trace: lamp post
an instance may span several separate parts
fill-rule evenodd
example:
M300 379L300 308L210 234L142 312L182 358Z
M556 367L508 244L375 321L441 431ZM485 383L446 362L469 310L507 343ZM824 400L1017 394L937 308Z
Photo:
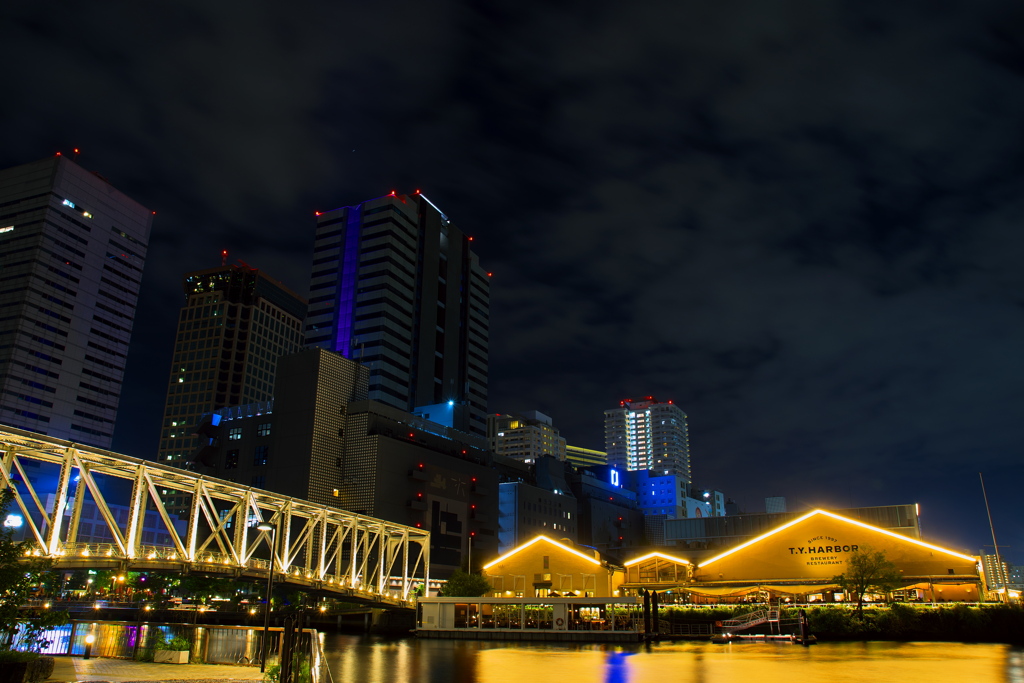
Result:
M274 563L277 550L277 525L267 522L263 522L257 525L257 529L264 532L271 531L270 554L270 566L268 576L266 594L266 606L264 620L264 630L260 653L261 669L261 673L265 673L269 634L271 599L273 583L273 579Z

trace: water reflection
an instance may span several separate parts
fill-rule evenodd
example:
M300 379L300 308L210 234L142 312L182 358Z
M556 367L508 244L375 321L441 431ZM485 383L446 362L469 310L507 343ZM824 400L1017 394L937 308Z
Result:
M1008 683L1024 683L1024 649L1018 648L1014 648L1009 653L1007 658L1006 679Z
M730 683L791 683L795 680L817 680L832 683L859 683L865 680L929 683L975 680L989 682L1024 683L1024 650L1003 645L946 643L825 643L808 648L788 644L760 643L717 645L704 642L663 643L647 646L545 644L403 639L399 640L327 634L324 647L334 683L502 683L513 680L528 683L665 683L672 681Z

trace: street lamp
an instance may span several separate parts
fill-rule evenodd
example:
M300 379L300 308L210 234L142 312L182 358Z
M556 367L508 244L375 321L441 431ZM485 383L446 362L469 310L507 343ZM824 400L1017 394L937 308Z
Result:
M266 522L262 522L255 527L262 532L271 532L270 551L270 566L268 576L266 594L266 605L264 621L264 631L261 646L260 658L261 662L261 673L265 673L266 667L266 661L269 637L270 610L273 581L274 562L277 550L277 525Z

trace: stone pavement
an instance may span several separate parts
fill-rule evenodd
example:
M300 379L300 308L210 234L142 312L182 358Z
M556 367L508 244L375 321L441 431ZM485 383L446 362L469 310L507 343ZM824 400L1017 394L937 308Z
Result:
M56 656L54 672L45 683L72 683L76 681L102 681L114 683L157 681L164 683L211 681L222 683L228 681L263 681L258 667L205 664L165 664L93 657L87 660L81 657Z

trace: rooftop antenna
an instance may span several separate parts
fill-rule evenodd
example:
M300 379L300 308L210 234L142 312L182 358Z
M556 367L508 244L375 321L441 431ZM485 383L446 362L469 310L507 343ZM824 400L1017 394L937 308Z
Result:
M221 267L225 267L227 263L228 255L228 249L227 251L226 249L221 251L221 255L222 259L221 263Z
M978 472L981 485L993 542L995 557L995 573L999 579L1001 574L1001 579L1003 590L1002 594L1004 601L1008 602L1009 600L1006 577L1000 554L993 522L982 473Z
M76 148L73 149L73 160L76 161L80 153L80 149L76 147Z

